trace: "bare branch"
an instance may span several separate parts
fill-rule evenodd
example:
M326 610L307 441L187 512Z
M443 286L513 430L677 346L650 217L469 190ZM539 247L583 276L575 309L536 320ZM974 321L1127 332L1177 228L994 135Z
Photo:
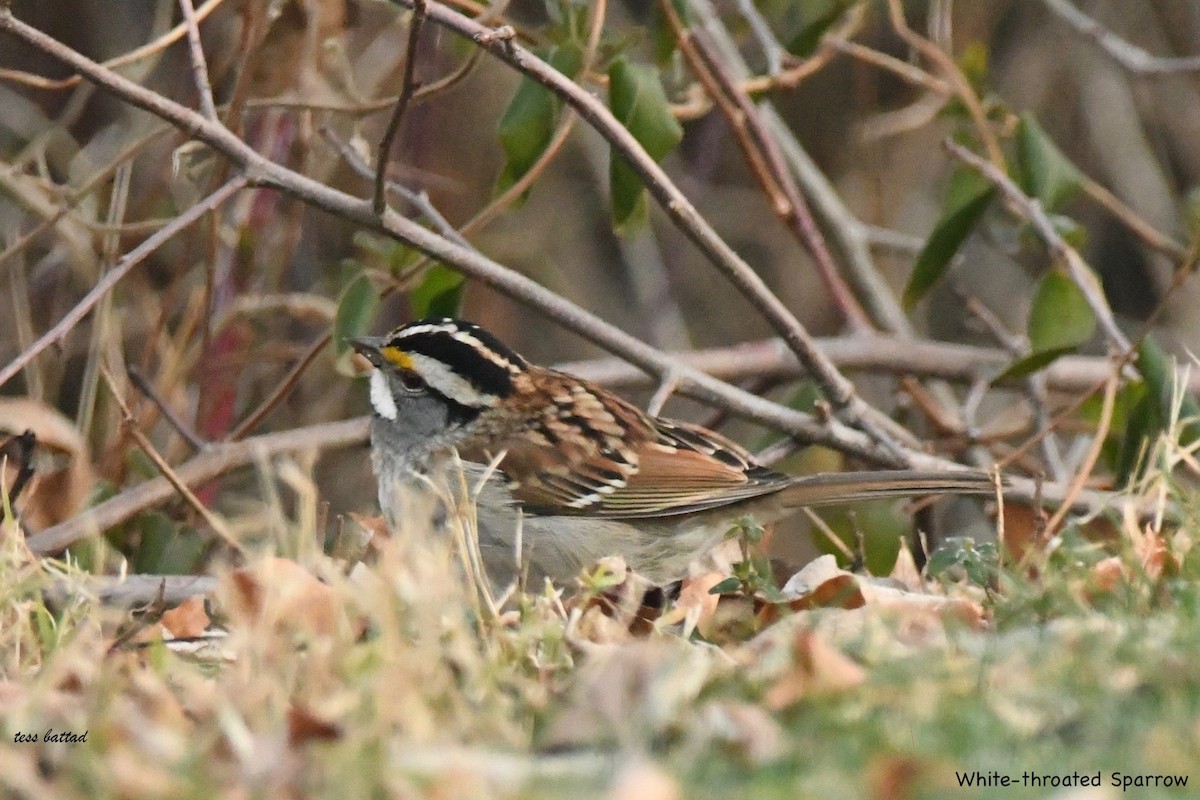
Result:
M167 604L175 605L195 595L209 595L216 591L219 579L210 576L133 574L120 576L84 575L58 578L47 592L50 601L62 603L80 591L95 595L101 603L122 606L140 605L151 602L160 597Z
M239 442L214 445L173 470L176 478L183 485L192 487L210 480L232 470L278 454L297 451L329 449L364 443L367 436L367 418L356 418L350 420L323 424L250 438ZM118 525L140 512L176 496L175 488L167 478L159 477L133 487L69 520L41 531L28 539L27 544L34 553L44 555L56 553L81 539Z
M153 56L186 36L187 32L187 22L182 22L155 40L115 58L103 62L104 67L115 69ZM77 74L61 80L54 80L16 70L0 69L0 79L22 84L45 90L60 90L78 86L82 78ZM195 13L195 19L197 24L216 10L226 0L207 0Z
M204 449L207 445L174 411L155 389L151 383L138 369L130 367L127 372L129 379L137 389L151 401L175 431L183 437L194 450L199 451Z
M1049 249L1053 257L1062 264L1068 274L1081 290L1110 342L1124 354L1131 350L1130 340L1119 328L1096 275L1080 254L1063 239L1037 200L1028 196L998 167L949 139L943 144L954 156L979 172L993 184L1030 224Z
M1093 41L1119 64L1131 72L1141 75L1165 74L1200 71L1200 56L1176 57L1163 57L1155 56L1127 41L1078 9L1067 0L1042 0L1045 6L1078 32Z
M1001 349L880 335L866 337L852 336L819 339L818 343L824 353L845 372L869 372L900 375L911 374L969 384L977 379L995 376L1012 362L1013 356ZM752 378L797 379L807 374L779 339L771 339L744 343L730 347L670 354L681 363L725 381L736 382ZM1109 371L1109 360L1100 357L1062 356L1043 370L1047 390L1067 394L1093 391L1104 381ZM555 367L615 389L651 388L662 382L619 359L607 358L559 363ZM1200 394L1200 370L1189 374L1188 390ZM1003 385L1019 388L1023 379L1015 379ZM686 386L680 393L691 395Z
M87 295L50 330L22 352L0 372L0 386L10 380L34 358L50 346L65 337L110 290L138 264L175 235L197 221L207 213L215 209L247 185L249 181L245 176L239 174L141 243L127 254L108 272L101 278ZM7 20L15 21L7 10L0 10L0 27Z
M425 0L415 0L412 7L413 15L411 20L403 73L402 88L394 110L379 146L374 181L372 208L377 215L382 215L386 207L386 193L385 180L391 147L399 130L400 123L417 88L414 78L421 29L426 15L426 7Z
M196 11L191 0L179 0L187 31L187 37L192 65L193 77L197 91L199 108L204 117L212 121L218 121L207 65L201 42Z
M660 5L673 30L679 47L693 71L727 121L754 177L768 197L772 208L791 234L812 256L818 271L830 294L834 306L851 329L857 332L868 332L871 327L864 311L840 275L822 236L801 196L773 138L768 134L757 108L736 80L726 69L701 31L690 30L684 24L670 0L662 0Z
M224 522L205 506L162 456L154 445L137 426L137 422L125 401L121 391L107 368L101 364L100 372L111 394L121 411L124 425L138 445L172 487L204 520L215 533L236 551L241 552L243 547L232 534Z

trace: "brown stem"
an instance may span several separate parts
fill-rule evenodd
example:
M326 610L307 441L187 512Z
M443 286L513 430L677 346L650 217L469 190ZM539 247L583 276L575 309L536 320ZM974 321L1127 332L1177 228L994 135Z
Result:
M379 146L376 166L372 208L377 215L382 215L386 207L386 171L392 145L399 130L401 121L417 88L414 77L421 29L426 15L426 5L424 0L415 0L413 4L413 15L410 26L403 73L402 87L393 112Z

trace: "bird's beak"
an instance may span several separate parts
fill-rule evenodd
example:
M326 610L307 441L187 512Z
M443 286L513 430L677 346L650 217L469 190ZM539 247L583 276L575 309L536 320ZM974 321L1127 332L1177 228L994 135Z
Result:
M356 352L364 357L375 367L383 367L385 360L381 352L386 340L382 337L372 337L366 336L347 338L347 342Z

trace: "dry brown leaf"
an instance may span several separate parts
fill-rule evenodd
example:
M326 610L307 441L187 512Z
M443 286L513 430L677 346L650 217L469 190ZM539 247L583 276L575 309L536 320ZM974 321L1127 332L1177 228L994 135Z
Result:
M210 620L205 610L204 597L197 595L187 599L178 606L163 613L161 620L162 625L174 638L193 638L201 636L207 630Z
M69 462L64 468L48 472L39 471L23 494L20 511L26 529L35 532L73 516L82 508L96 481L86 441L73 422L52 407L40 401L25 397L0 397L0 434L17 434L29 429L37 436L37 447L63 457ZM35 462L42 460L35 454Z
M867 605L891 614L901 623L907 618L918 624L926 617L936 617L940 623L947 621L960 622L975 630L986 628L988 617L987 612L980 603L967 597L953 597L924 593L912 592L864 580L859 587Z
M1179 566L1174 556L1169 552L1165 539L1147 523L1142 537L1134 541L1135 551L1145 572L1152 580L1156 580L1162 576L1165 570L1175 571Z
M911 550L906 542L902 540L895 564L889 576L892 580L896 581L909 591L916 592L925 591L926 587Z
M873 789L871 796L877 800L907 800L915 795L915 785L928 770L922 762L913 757L905 755L886 755L876 757L868 767L869 781Z
M301 704L293 703L289 708L287 713L288 731L288 742L291 747L299 746L311 741L328 741L340 739L342 735L341 727L336 724L320 718L313 712Z
M782 589L783 595L789 599L789 604L794 611L815 607L838 607L850 609L859 607L866 602L860 587L860 581L855 575L839 568L833 555L824 555L815 559L790 578Z
M863 667L831 646L811 630L802 627L796 631L792 646L793 659L790 668L775 680L764 696L765 705L773 711L789 707L805 697L849 690L860 686L866 679L866 672Z
M333 631L338 617L339 607L333 590L293 560L281 558L270 558L235 571L230 575L234 606L249 616L265 622L272 627L295 628L326 636Z
M678 597L668 612L658 619L658 626L667 626L683 623L682 636L687 639L696 629L707 638L711 632L715 613L721 598L717 595L711 594L710 590L724 579L724 575L714 571L692 578L685 579Z
M579 746L621 741L635 734L655 734L693 713L691 706L716 667L719 654L715 648L696 645L679 639L678 638L632 639L625 644L590 648L588 657L578 672L569 702L550 727L545 746Z
M1112 556L1102 560L1094 565L1091 571L1091 586L1094 591L1100 593L1106 593L1114 591L1118 586L1128 581L1129 575L1126 567L1120 556Z
M372 539L376 537L383 539L390 538L390 532L387 526L385 518L381 515L375 516L369 516L360 514L353 512L347 512L347 516L367 532Z

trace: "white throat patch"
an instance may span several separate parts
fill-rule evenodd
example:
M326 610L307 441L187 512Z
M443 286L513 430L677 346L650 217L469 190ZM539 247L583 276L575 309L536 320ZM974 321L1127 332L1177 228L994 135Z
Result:
M384 374L376 367L370 374L369 383L370 388L369 397L374 410L381 416L391 421L395 421L398 416L398 410Z

